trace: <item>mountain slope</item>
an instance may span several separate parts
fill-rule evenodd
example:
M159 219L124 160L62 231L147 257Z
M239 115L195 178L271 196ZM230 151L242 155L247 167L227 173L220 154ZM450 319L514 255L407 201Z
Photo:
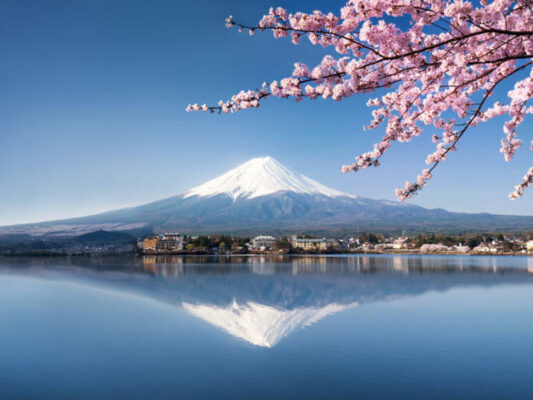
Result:
M366 230L403 230L414 231L437 230L533 230L533 217L454 213L439 209L432 210L403 203L368 199L341 192L327 187L303 175L294 173L270 157L264 157L251 160L221 176L179 195L140 206L112 211L92 216L34 224L0 227L0 234L19 234L64 236L81 234L97 230L118 230L153 229L157 231L208 232L230 232L234 233L318 231L345 230L357 231Z

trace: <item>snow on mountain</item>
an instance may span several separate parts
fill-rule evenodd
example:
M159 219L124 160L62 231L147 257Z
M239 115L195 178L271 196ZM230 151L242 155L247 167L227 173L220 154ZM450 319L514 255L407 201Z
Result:
M222 175L190 190L184 194L184 198L195 196L204 197L226 194L234 200L241 198L250 199L275 193L286 191L305 194L319 194L331 197L348 197L355 198L356 196L329 188L306 176L294 173L271 157L262 157L253 159Z
M329 304L321 308L313 307L298 308L291 310L281 309L253 302L239 305L235 300L230 306L224 307L212 305L195 305L187 303L182 304L183 308L193 315L204 320L234 336L242 339L254 345L270 348L277 344L280 340L298 328L309 326L327 316L355 306L357 303L347 305L335 304Z

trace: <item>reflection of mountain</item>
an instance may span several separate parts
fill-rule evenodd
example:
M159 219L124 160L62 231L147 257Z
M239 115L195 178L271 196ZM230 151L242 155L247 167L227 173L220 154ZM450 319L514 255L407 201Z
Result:
M238 337L258 346L271 347L278 343L281 339L298 328L308 326L331 314L353 307L357 303L346 305L332 304L319 308L314 307L300 308L290 310L282 309L251 302L239 305L236 301L226 307L222 307L211 305L195 305L183 302L183 308L192 314L220 328L234 336Z
M533 257L480 257L359 256L355 257L289 257L279 258L257 257L151 257L113 260L109 258L18 260L12 258L7 261L0 260L0 273L23 273L44 278L80 281L86 284L102 286L115 291L131 292L179 307L234 336L259 346L272 347L293 331L308 326L328 316L354 306L401 297L419 295L432 291L443 291L458 287L487 286L532 283Z

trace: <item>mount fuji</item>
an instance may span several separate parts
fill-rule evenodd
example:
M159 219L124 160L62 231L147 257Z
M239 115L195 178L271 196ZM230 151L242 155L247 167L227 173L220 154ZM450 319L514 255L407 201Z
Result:
M241 198L250 199L282 192L289 192L301 194L325 196L330 198L341 197L348 197L355 198L355 196L329 188L303 175L297 174L291 171L271 157L253 159L219 177L209 181L188 191L183 198L195 197L210 197L218 195L227 195L235 201Z
M390 230L424 231L431 230L524 230L533 229L533 216L513 216L482 214L455 213L440 209L429 209L404 203L369 199L342 192L325 186L314 180L290 170L271 157L253 159L220 176L179 195L136 207L127 208L90 216L49 222L0 227L0 235L13 234L64 236L73 236L101 229L119 231L146 229L158 231L249 233L264 232L276 233L333 231Z

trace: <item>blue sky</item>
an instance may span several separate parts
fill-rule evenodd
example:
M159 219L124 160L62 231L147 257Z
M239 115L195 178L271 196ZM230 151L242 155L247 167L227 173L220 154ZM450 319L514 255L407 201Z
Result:
M378 131L363 132L362 127L370 118L364 95L341 102L319 101L296 103L290 100L271 99L258 110L223 116L183 112L190 102L213 103L242 89L255 88L261 83L289 75L294 61L317 62L326 52L308 45L294 46L287 40L276 40L268 33L258 33L252 37L224 28L224 19L231 14L240 21L256 22L271 5L282 5L291 10L338 9L343 1L251 1L239 0L194 2L189 1L81 0L44 1L4 0L0 3L0 150L0 225L78 216L143 203L180 193L254 157L269 155L286 165L336 189L372 198L394 199L394 189L411 180L425 167L425 156L433 147L429 133L409 144L398 144L384 157L382 167L345 175L338 168L369 148L381 136ZM506 196L532 164L533 154L525 145L510 164L499 154L502 118L473 129L460 141L459 150L436 170L432 182L410 203L459 211L533 215L533 191L513 203ZM529 118L519 131L526 144L532 140L533 124ZM504 98L508 86L494 96Z

